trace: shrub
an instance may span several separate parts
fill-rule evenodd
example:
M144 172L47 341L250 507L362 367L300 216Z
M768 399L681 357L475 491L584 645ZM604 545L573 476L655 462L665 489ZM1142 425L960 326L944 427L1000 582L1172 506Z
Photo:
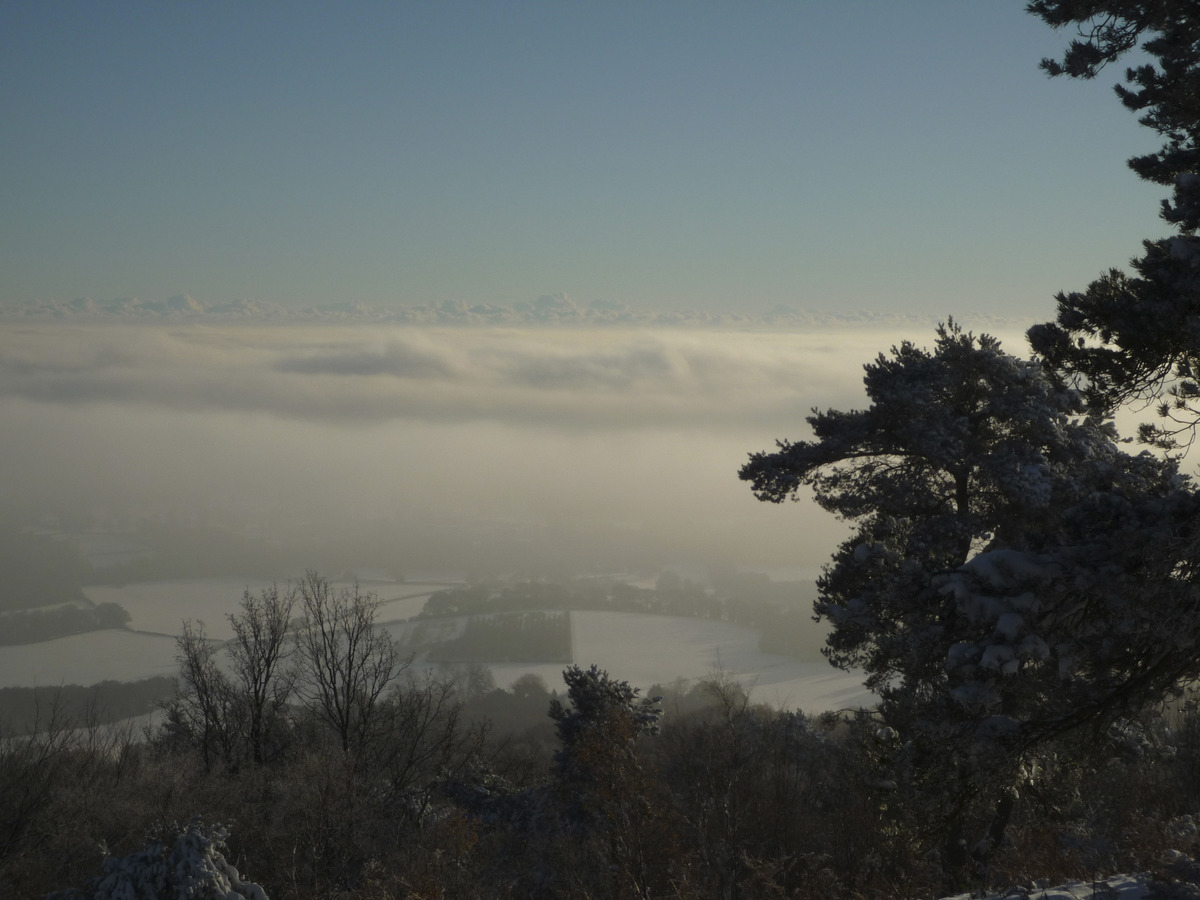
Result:
M222 852L228 833L221 825L205 825L197 817L184 827L174 826L168 843L157 838L148 838L142 848L124 857L106 856L103 861L104 875L93 880L87 889L65 891L50 895L49 900L185 900L268 900L261 886L243 880L235 867L226 860Z

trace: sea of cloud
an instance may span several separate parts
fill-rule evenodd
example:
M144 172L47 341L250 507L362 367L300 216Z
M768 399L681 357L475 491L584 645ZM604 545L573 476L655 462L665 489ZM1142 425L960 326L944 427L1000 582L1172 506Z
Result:
M558 531L592 525L633 530L668 555L807 565L826 559L843 527L809 503L773 507L756 502L736 473L750 452L772 448L776 438L805 438L805 417L813 407L853 408L863 405L862 365L902 339L932 343L933 326L911 324L790 330L645 327L452 327L374 323L85 322L9 320L0 323L0 457L10 487L5 514L27 521L66 509L181 509L198 518L319 523L333 532L351 522L419 518L535 524ZM1020 327L1013 327L1005 346L1021 351Z

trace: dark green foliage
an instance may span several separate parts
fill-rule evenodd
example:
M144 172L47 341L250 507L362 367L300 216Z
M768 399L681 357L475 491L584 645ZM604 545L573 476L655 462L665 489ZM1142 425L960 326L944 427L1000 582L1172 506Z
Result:
M889 737L870 716L810 718L753 704L736 684L720 680L693 689L699 708L667 715L630 743L627 726L642 720L644 700L612 681L582 683L580 715L565 702L570 765L527 773L522 781L500 747L486 751L421 684L393 699L401 710L385 736L356 759L345 755L328 724L298 716L295 750L267 765L205 772L190 748L133 743L63 727L30 741L0 744L0 896L26 897L87 883L101 867L100 841L118 859L141 848L145 835L197 815L232 825L225 858L273 898L369 900L387 896L657 898L936 896L949 893L940 866L942 809L936 794L911 794L888 780ZM1196 715L1182 708L1119 737L1120 755L1101 754L1091 741L1050 743L1020 777L1023 804L1013 812L1009 835L991 858L989 881L1003 886L1157 867L1164 848L1197 849L1195 825L1180 817L1195 810ZM968 831L986 830L991 811L968 810ZM411 725L422 720L441 723L413 742ZM448 786L476 785L474 799L491 798L483 807ZM617 724L610 730L583 724L606 718ZM544 699L544 685L524 686ZM482 816L484 807L509 814Z
M673 592L662 592L633 586L616 579L578 579L567 582L527 581L511 582L485 582L438 592L430 596L421 613L422 618L504 613L518 611L586 609L692 615L695 604L690 601L679 602L678 598L669 596Z
M542 678L533 674L520 676L508 691L496 688L469 698L464 705L463 716L467 721L487 721L493 734L511 745L520 744L527 746L531 757L547 763L551 760L547 749L554 744L554 729L546 711L553 696Z
M932 577L953 570L981 551L1005 548L1045 552L1066 538L1064 512L1104 490L1129 499L1141 492L1157 498L1174 496L1174 466L1146 457L1132 457L1119 451L1111 424L1080 418L1078 397L1053 385L1037 364L1004 353L993 337L968 335L952 324L940 328L933 352L905 343L864 368L869 407L861 411L816 413L808 420L816 438L810 442L781 442L776 452L753 454L740 473L760 499L778 503L810 487L818 504L855 523L855 533L843 543L820 579L815 612L833 624L827 653L837 666L865 668L869 685L885 697L921 695L940 683L949 648L971 629Z
M576 840L585 844L598 838L605 865L622 873L642 894L653 877L647 843L658 825L646 773L637 751L640 738L658 733L661 711L657 706L658 698L645 698L626 682L610 678L608 673L593 665L586 671L575 665L564 671L569 707L555 698L550 702L550 715L560 744L554 758L555 790L560 820Z
M562 673L567 686L566 703L552 696L549 709L559 743L551 770L529 786L518 788L492 769L472 773L472 777L455 783L450 792L478 823L491 829L502 854L494 860L497 877L512 886L516 896L665 897L677 874L678 859L670 797L656 781L640 750L646 740L658 731L661 712L653 699L639 697L641 691L593 666L586 670L574 665ZM541 693L534 684L522 689Z
M1157 132L1165 141L1160 151L1128 160L1130 166L1141 178L1179 189L1178 176L1200 171L1197 138L1200 133L1200 111L1194 103L1200 81L1200 24L1190 3L1155 0L1032 0L1026 8L1055 29L1072 24L1079 29L1079 37L1070 43L1061 61L1043 59L1042 68L1050 74L1093 79L1103 67L1138 47L1155 62L1126 69L1126 85L1115 85L1116 94L1128 110L1142 114L1139 122ZM1200 223L1195 185L1183 185L1174 202L1163 201L1164 218L1190 234Z
M515 584L490 583L484 582L434 593L427 600L421 613L421 617L443 617L479 613L498 613L522 610L559 610L571 608L577 604L566 585L541 581L526 581Z
M627 682L611 678L607 672L594 665L586 670L574 665L563 672L569 706L556 699L551 700L549 716L555 723L556 732L561 746L555 760L560 772L565 774L582 768L582 777L589 781L595 780L595 775L589 772L586 760L600 741L609 745L613 753L627 755L634 742L643 735L657 733L661 711L657 706L658 698L639 697L640 691Z
M88 882L100 868L102 841L116 860L143 848L145 834L164 834L164 823L203 819L231 823L225 858L273 898L377 900L382 897L641 897L685 898L940 896L941 824L946 818L937 793L911 794L889 781L893 739L868 715L811 717L752 704L740 687L726 680L694 687L686 706L670 703L662 718L626 685L599 672L578 671L555 721L545 715L550 692L531 679L513 691L541 704L541 719L563 725L558 768L529 769L464 727L454 697L429 684L410 682L389 694L386 730L358 756L347 756L327 722L298 713L292 752L263 765L205 772L193 748L75 726L64 719L32 740L0 741L0 896L32 897ZM1198 747L1195 711L1181 705L1166 718L1146 718L1105 745L1121 747L1118 756L1091 738L1047 744L1017 783L1025 802L1012 813L1010 837L991 857L990 882L1004 886L1160 866L1162 850L1200 850L1194 820ZM984 807L966 811L968 832L986 830L992 812Z

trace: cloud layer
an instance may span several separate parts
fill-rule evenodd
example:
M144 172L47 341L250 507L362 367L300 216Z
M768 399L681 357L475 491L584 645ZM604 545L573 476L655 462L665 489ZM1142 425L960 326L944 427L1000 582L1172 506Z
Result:
M568 429L685 428L720 430L799 423L812 405L852 403L862 362L874 354L884 336L873 334L792 334L627 330L613 331L238 327L70 327L49 325L0 328L0 396L58 405L123 404L187 411L246 412L315 421L386 422L400 420L453 423L487 421Z
M150 510L215 522L237 521L261 534L283 526L317 539L390 529L421 538L438 531L468 559L478 541L520 543L522 558L561 558L606 546L654 547L659 559L747 560L812 566L828 556L842 527L811 505L776 507L756 502L736 474L748 453L806 434L804 419L812 407L853 408L862 404L862 364L901 338L929 342L933 330L788 333L677 329L489 329L335 326L96 325L9 323L0 327L0 464L7 477L2 513L30 522L50 510Z

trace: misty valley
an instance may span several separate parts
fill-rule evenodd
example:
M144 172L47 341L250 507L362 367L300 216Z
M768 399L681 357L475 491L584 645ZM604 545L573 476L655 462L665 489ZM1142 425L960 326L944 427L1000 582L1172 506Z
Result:
M378 601L377 621L418 668L445 675L463 667L486 667L495 684L506 688L527 674L555 685L565 666L598 664L642 687L692 683L719 673L739 679L765 702L817 711L854 706L869 699L858 676L833 672L820 654L824 633L811 619L812 581L773 581L764 574L727 570L687 577L670 568L655 572L604 575L468 577L462 572L393 574L394 559L374 558L336 576L339 587L355 581ZM232 637L229 621L243 595L297 577L300 551L207 527L68 532L10 527L2 543L11 580L0 615L0 719L9 730L31 728L30 712L46 703L31 704L35 689L48 698L59 687L74 715L86 709L102 718L147 714L173 695L178 636L185 619L203 624L208 638L220 643ZM140 705L131 711L122 697L140 696ZM24 706L17 718L4 713Z
M864 900L868 898L1200 900L1200 219L1200 0L1027 0L1025 18L1003 4L96 4L0 4L0 69L5 119L0 314L0 900ZM1090 80L1124 57L1116 95L1134 119L1101 133ZM1111 177L1117 149L1156 203ZM1138 125L1163 141L1147 154Z

